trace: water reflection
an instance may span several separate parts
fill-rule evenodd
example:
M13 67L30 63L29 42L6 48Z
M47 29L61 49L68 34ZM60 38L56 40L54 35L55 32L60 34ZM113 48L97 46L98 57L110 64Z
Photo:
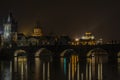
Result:
M39 80L40 79L40 75L39 77L41 67L40 66L40 59L39 58L35 58L35 80Z
M64 57L60 58L60 62L59 60L56 64L56 62L47 61L43 61L38 57L37 59L37 57L33 60L28 61L27 57L23 56L19 57L15 57L13 61L0 61L0 80L120 80L119 75L120 77L120 66L119 62L117 66L114 65L114 66L110 64L104 63L103 58L99 57L99 59L98 61L98 57L91 57L87 58L87 59L86 63L81 63L79 57L76 55L71 55L71 57L70 58ZM61 67L57 67L58 64Z
M79 69L78 56L74 55L73 54L70 58L64 57L61 58L61 66L64 71L63 70L65 78L68 80L74 80L78 79L79 80Z
M9 64L6 60L5 62L0 62L0 76L1 80L12 80L12 62L10 60Z
M40 58L35 58L35 80L41 80L39 79L44 80L50 80L50 62L49 61L47 62L41 61ZM41 76L42 73L42 78Z
M16 75L15 79L18 78L20 80L27 80L27 69L28 71L27 66L27 58L25 56L21 56L19 57L15 57L14 62L14 67L15 77Z
M97 64L93 63L87 63L86 66L86 80L103 80L103 76L102 78L103 74L103 73L102 69L103 71L102 67L104 67L102 65L104 64L100 63L95 63Z

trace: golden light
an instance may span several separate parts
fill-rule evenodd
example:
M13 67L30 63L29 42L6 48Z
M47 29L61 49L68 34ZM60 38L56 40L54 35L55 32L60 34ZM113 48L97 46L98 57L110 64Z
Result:
M94 39L96 38L93 36L91 36L92 41Z
M91 35L91 32L86 32L85 34L87 35Z
M79 38L75 38L75 41L78 42L79 40Z

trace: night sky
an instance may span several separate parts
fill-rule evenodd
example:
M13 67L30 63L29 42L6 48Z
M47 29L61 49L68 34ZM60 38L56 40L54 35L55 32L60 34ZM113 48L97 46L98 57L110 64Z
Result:
M105 40L120 40L120 7L119 2L111 1L112 0L104 1L98 0L94 1L88 0L90 1L78 1L72 0L74 1L67 0L69 1L61 0L60 1L58 0L54 1L50 0L49 1L45 0L0 0L0 18L8 15L9 11L11 11L18 22L19 26L18 31L21 32L28 33L26 34L32 33L33 30L32 30L35 25L36 21L40 21L41 26L43 29L45 35L48 35L49 33L53 33L57 35L68 35L74 38L78 37L78 38L82 36L85 32L91 32L98 38L102 38Z

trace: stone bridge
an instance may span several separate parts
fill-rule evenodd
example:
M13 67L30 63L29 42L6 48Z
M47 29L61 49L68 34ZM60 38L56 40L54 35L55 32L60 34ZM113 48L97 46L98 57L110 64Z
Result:
M101 57L102 59L100 60L104 60L105 55L107 59L110 62L115 62L119 60L120 54L120 44L105 44L103 45L93 45L95 46L85 45L86 46L79 45L75 46L71 45L57 46L59 45L49 46L51 45L43 46L32 46L18 47L6 48L2 48L0 51L0 56L2 60L2 58L5 59L3 58L8 59L13 59L15 57L25 56L29 59L35 59L33 58L38 57L42 59L45 56L49 56L50 59L52 57L53 59L64 58L64 57L69 58L73 55L74 55L78 56L80 61L84 61L88 60L85 58L91 58L97 56Z

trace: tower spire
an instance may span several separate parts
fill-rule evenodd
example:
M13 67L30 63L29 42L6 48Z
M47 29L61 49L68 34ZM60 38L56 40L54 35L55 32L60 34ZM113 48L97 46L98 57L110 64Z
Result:
M4 39L4 43L7 47L8 46L12 44L12 41L16 41L17 39L17 25L13 17L11 12L10 12L7 17L4 24L3 23L4 29L3 37Z
M9 12L7 20L8 23L12 22L12 14L13 13Z

